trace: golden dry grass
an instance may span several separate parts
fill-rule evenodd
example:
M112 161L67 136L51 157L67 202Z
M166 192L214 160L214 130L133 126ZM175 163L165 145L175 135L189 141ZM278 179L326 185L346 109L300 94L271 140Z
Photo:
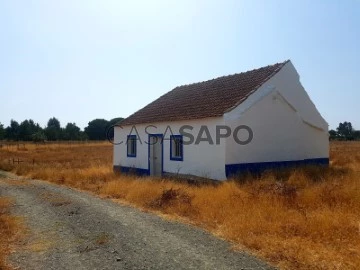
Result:
M55 144L38 146L27 144L25 148L7 147L0 150L0 168L28 177L42 179L93 192L100 195L128 202L145 210L153 211L200 226L223 238L233 242L235 248L245 249L284 269L360 269L360 142L333 142L331 146L331 165L329 169L312 167L297 169L268 172L257 178L247 176L215 186L208 185L194 186L165 179L141 178L135 176L115 175L112 171L112 145L105 143L84 144L80 145ZM26 161L19 164L8 163L11 158Z
M11 269L6 263L6 257L10 252L10 245L15 239L16 233L19 227L19 219L9 214L9 208L11 203L10 199L4 197L0 197L0 269Z

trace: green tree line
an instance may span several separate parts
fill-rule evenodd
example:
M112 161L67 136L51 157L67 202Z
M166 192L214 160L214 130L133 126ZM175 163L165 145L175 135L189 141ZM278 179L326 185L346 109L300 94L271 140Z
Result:
M48 120L47 124L44 128L42 127L31 119L25 120L20 123L14 120L11 120L9 126L6 127L0 122L0 140L21 141L30 141L39 142L46 141L69 140L103 140L107 139L107 131L110 139L113 137L113 129L109 128L120 122L124 119L120 117L109 120L101 119L95 119L89 122L87 126L82 130L74 123L67 123L63 128L60 123L60 122L57 118L53 117Z
M360 130L355 130L352 125L351 122L346 122L346 121L342 123L339 123L339 126L335 129L337 130L330 130L329 132L329 136L330 140L344 140L348 141L355 140L360 140Z
M89 122L87 126L82 130L74 123L68 123L62 128L60 122L57 118L53 117L48 120L46 127L42 128L38 123L36 123L31 119L25 120L20 123L14 120L10 120L10 125L6 127L0 123L0 140L25 141L33 141L37 142L46 141L69 140L103 140L107 139L107 131L109 130L109 138L113 138L113 129L109 129L109 128L123 120L121 117L109 120L101 119L95 119ZM346 121L338 124L340 125L334 130L329 130L329 140L360 140L360 131L353 128L351 122L346 122Z

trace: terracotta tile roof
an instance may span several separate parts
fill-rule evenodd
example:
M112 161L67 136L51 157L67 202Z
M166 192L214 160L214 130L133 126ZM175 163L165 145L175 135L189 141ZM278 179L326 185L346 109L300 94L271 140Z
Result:
M240 104L250 95L254 92L264 83L277 73L289 60L238 74L225 76L206 81L177 87L165 94L130 116L121 122L122 125L132 125L144 123L167 122L171 121L197 119L222 116L228 110Z

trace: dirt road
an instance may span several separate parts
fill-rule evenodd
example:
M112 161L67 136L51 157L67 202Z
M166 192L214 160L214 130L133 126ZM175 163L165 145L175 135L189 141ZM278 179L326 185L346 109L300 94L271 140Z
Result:
M29 231L9 259L14 266L23 269L271 269L266 264L245 253L232 251L230 244L215 237L200 229L175 222L167 221L155 215L142 212L134 208L115 203L106 199L102 199L86 193L36 180L21 180L10 174L1 173L0 182L0 195L9 197L14 199L13 214L24 217L25 223Z

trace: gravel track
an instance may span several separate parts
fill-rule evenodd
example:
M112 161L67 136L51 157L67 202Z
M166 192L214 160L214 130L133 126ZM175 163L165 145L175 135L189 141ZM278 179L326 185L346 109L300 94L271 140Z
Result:
M231 245L198 228L176 222L167 221L153 214L145 213L137 209L123 205L82 192L65 187L38 180L22 180L14 175L2 172L0 180L0 196L13 197L14 203L11 213L24 217L25 223L29 231L26 237L17 244L15 252L10 255L9 260L11 264L22 269L174 269L272 269L267 264L244 252L236 252L231 250Z

